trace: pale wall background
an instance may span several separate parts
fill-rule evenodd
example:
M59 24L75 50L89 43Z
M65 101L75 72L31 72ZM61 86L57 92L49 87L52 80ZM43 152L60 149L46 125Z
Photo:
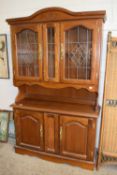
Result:
M10 36L10 32L9 27L5 20L8 18L12 18L29 16L30 15L42 8L53 6L57 6L66 8L73 11L87 11L102 10L106 10L107 15L107 19L104 25L103 34L103 41L102 56L101 65L100 76L99 97L99 104L102 105L103 89L104 76L105 70L106 50L107 35L108 31L112 31L112 36L117 36L117 0L34 0L0 0L0 35L1 33L5 33L7 34L8 42L8 51L9 61L10 75L10 79L0 79L0 109L5 109L12 110L9 105L14 102L17 92L17 88L14 87L12 81L12 68L11 51ZM101 115L98 120L97 134L96 147L98 147L99 137L100 123Z

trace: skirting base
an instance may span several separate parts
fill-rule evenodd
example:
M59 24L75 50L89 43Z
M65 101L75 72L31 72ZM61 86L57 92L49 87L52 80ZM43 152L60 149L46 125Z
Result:
M33 150L19 146L15 146L15 152L21 154L27 154L33 156L35 156L41 158L45 160L51 161L59 163L66 163L76 166L78 166L85 169L93 170L95 166L94 162L87 161L83 160L75 159L67 157L54 154L52 154L44 152Z

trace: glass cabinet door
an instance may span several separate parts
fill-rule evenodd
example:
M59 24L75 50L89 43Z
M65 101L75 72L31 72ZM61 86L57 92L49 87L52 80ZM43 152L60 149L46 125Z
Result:
M41 26L36 26L30 27L32 26L27 26L25 27L17 27L14 34L15 38L16 55L15 56L16 59L15 60L16 78L21 79L19 78L24 79L32 80L33 79L38 80L42 78L42 63L41 56L42 58L41 51L41 39L42 31Z
M61 24L61 51L62 73L61 77L62 81L66 82L81 83L90 83L94 81L95 81L94 69L95 65L95 58L96 60L95 54L94 54L96 50L95 46L96 38L96 29L94 23L88 23L84 21L80 22L70 22L72 23L65 22Z
M55 81L55 82L59 81L59 49L60 51L59 42L59 24L57 23L54 23L50 24L44 24L43 26L44 36L43 34L44 38L44 80L47 81Z

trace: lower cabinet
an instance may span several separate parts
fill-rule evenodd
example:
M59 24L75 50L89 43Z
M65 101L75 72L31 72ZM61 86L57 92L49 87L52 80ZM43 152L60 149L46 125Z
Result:
M15 110L15 116L16 138L16 142L17 146L27 148L31 150L37 150L41 151L45 154L50 155L62 157L66 159L69 158L78 160L89 161L94 161L95 136L96 130L96 120L91 118L86 118L77 116L63 115L56 114L52 113L36 112L24 110Z
M95 121L87 118L77 117L62 115L60 117L60 154L66 156L87 160L93 160L94 154L95 134L95 130L96 124L95 126Z
M16 144L22 146L34 149L43 150L43 145L44 141L43 136L43 113L39 112L33 112L21 110L16 110L15 113L15 120L16 136Z

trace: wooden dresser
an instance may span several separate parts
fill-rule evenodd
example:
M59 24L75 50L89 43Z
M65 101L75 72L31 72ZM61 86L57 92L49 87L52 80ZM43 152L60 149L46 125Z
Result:
M46 8L39 11L28 17L12 19L7 19L7 21L10 25L11 29L12 55L13 59L13 77L14 85L18 88L19 92L13 105L16 134L16 142L15 151L18 153L38 156L41 158L52 161L68 163L79 166L84 168L93 169L96 161L95 156L96 124L99 112L99 108L97 103L98 93L99 70L101 51L102 26L105 16L105 11L79 12L74 12L61 8Z

